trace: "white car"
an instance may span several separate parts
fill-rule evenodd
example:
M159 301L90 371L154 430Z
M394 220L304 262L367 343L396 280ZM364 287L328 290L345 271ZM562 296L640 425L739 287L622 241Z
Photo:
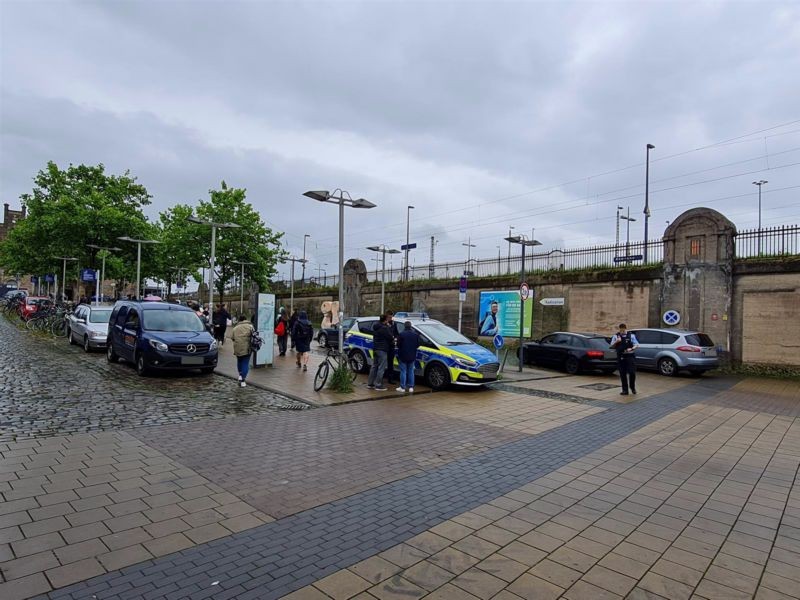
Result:
M112 307L106 306L96 306L80 304L68 318L67 338L70 344L80 343L87 353L95 349L102 349L106 347L109 323Z

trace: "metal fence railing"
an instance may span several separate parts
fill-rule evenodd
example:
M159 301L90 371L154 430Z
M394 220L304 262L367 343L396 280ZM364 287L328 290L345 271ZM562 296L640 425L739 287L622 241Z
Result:
M556 249L545 252L540 251L526 255L525 272L541 273L551 271L618 267L644 265L644 241L636 242L594 246L572 249ZM487 277L517 274L521 272L522 263L520 251L511 256L501 255L495 258L474 259L409 267L408 280L454 279L466 273L471 277ZM800 225L790 225L740 231L735 236L735 258L743 258L788 256L800 254ZM664 240L652 240L647 243L647 265L658 265L664 261ZM295 280L295 288L337 286L338 275L307 279L304 286L299 280ZM386 269L385 282L390 283L406 280L405 270L400 267ZM380 268L367 271L367 281L380 282L382 277ZM289 281L280 281L276 285L289 287Z

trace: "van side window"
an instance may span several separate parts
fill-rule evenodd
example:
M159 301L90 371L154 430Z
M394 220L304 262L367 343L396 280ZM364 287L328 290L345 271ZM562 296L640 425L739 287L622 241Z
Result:
M134 308L129 311L128 317L125 325L131 328L138 328L139 324L139 317L138 313Z
M115 324L121 327L124 327L128 311L128 306L122 306L119 311L116 318Z

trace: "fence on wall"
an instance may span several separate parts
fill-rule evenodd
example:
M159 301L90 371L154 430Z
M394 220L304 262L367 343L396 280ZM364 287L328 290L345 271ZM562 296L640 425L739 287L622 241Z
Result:
M556 249L545 252L535 250L532 255L526 253L525 272L541 273L551 271L607 268L644 265L645 244L642 240L636 242L594 246L571 249ZM466 273L471 277L486 277L521 273L522 264L521 255L518 250L510 256L502 253L495 258L482 258L420 266L411 266L408 270L408 280L454 279ZM740 259L790 256L800 254L800 225L789 225L739 231L735 238L735 257ZM650 240L647 245L647 264L654 265L662 264L664 257L664 240ZM306 282L295 280L295 290L305 287L338 286L338 275L307 278ZM405 270L400 267L386 269L384 280L388 283L405 280ZM367 271L367 281L380 282L382 277L381 269L376 268ZM289 286L289 281L277 282L278 286Z

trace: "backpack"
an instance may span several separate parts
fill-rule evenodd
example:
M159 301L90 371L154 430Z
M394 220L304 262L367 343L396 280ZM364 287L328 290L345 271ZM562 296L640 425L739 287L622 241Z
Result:
M277 336L281 337L285 335L286 333L286 327L285 323L283 319L280 319L274 328L274 332Z
M258 352L261 348L263 344L263 340L260 335L259 332L254 329L250 335L250 346L251 352Z
M300 333L300 339L305 340L311 341L313 338L313 328L309 323L298 322L297 325L298 333Z

